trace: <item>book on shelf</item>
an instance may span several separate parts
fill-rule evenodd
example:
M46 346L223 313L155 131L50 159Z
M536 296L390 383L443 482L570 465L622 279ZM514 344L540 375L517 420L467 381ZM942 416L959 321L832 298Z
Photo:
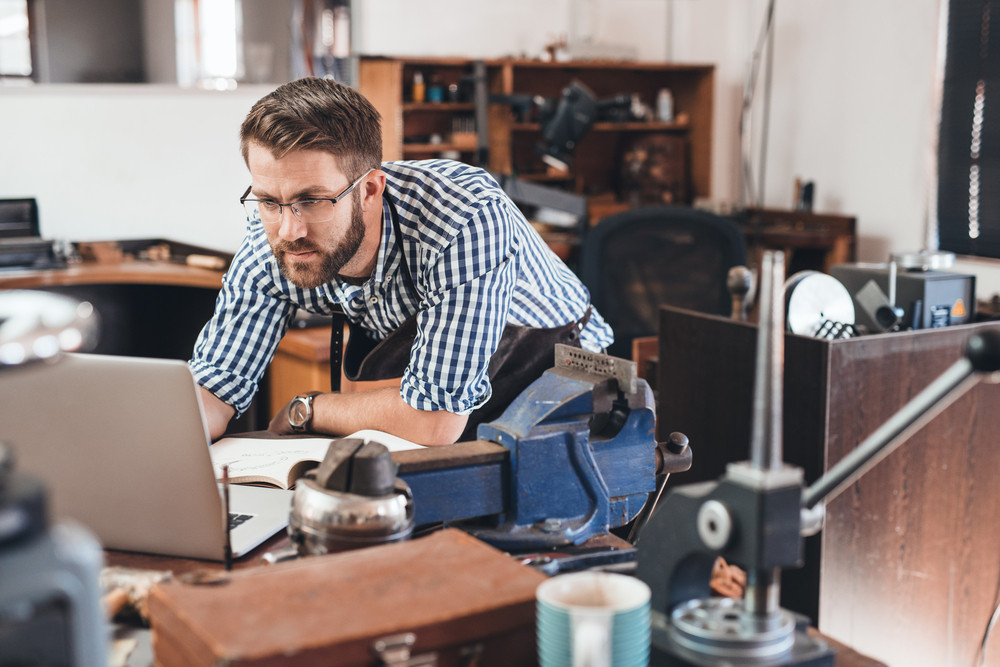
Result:
M221 480L223 466L229 464L229 483L234 484L249 484L288 489L293 488L296 481L318 465L324 458L331 443L342 438L331 437L276 438L224 437L209 447L216 478ZM375 442L385 445L390 452L421 448L423 446L381 431L365 429L344 437L361 439L367 442Z

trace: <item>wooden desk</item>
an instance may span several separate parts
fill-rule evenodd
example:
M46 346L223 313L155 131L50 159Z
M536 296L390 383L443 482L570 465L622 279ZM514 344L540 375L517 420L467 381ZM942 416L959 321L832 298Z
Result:
M216 296L221 286L223 271L189 266L181 261L156 261L129 259L127 254L124 261L112 263L85 262L60 268L43 270L11 269L0 271L0 289L41 289L92 303L100 319L97 346L92 352L147 357L186 359L190 357L197 334L213 313ZM229 256L206 249L156 239L121 242L122 249L134 256L140 249L153 245L168 245L173 256L180 258L192 253L215 255L228 262Z
M70 265L64 268L39 270L13 269L0 272L0 289L34 289L58 286L131 284L146 285L164 285L211 289L217 291L221 288L222 271L193 267L182 263L153 261L128 260L120 263L110 264L90 262Z
M980 384L931 421L840 496L828 503L824 532L806 540L805 568L782 572L783 605L817 618L819 630L894 665L971 665L994 605L994 592L1000 580L996 562L1000 547L1000 533L994 526L1000 507L1000 487L994 481L1000 458L995 436L1000 430L1000 385ZM784 369L784 460L804 468L807 484L832 466L960 357L969 333L983 327L1000 328L1000 322L828 341L786 334ZM689 436L695 460L690 472L670 478L675 485L719 478L727 462L748 459L756 326L667 307L661 311L658 428L660 438L674 429Z
M856 253L856 218L849 216L811 213L813 212L770 209L749 209L746 213L747 218L743 227L748 247L749 261L754 266L760 266L760 254L766 249L782 250L785 255L786 274L790 276L796 272L804 270L815 270L829 273L830 267L836 264L854 261Z
M226 264L232 257L208 249L156 239L120 242L126 258L120 262L84 262L60 268L43 270L7 269L0 271L0 289L37 289L60 294L93 304L98 316L98 335L94 353L185 360L190 359L198 333L213 314L224 271L190 266L183 262L184 257L193 253L220 257ZM256 398L250 409L230 426L231 431L250 431L266 427L270 415L260 415ZM158 261L133 259L141 250L154 245L167 245L176 261Z

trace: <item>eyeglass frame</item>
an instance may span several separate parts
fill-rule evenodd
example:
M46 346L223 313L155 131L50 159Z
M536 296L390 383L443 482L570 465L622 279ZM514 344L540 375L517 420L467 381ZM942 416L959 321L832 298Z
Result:
M284 207L289 207L296 219L301 220L301 212L296 210L295 205L307 202L330 201L332 207L349 194L360 184L363 179L371 173L375 169L369 169L357 179L337 195L331 198L317 197L312 197L287 203L282 203L271 200L262 200L248 197L252 189L252 184L248 186L246 190L240 199L241 205L246 208L246 202L253 202L259 205L263 201L279 206L279 213L276 219L272 222L265 223L263 219L259 219L260 224L274 224L280 222L282 218ZM308 224L321 224L329 220L307 223Z

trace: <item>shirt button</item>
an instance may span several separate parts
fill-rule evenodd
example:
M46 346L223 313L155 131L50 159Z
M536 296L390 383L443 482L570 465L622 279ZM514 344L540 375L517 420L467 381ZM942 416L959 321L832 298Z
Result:
M373 304L377 304L378 300L379 299L375 296L371 296L369 300L370 304L375 305Z

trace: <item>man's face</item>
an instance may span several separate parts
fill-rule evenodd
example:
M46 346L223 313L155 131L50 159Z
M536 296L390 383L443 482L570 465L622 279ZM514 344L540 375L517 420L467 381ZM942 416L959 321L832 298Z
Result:
M282 274L294 284L303 288L313 288L330 282L339 274L355 275L349 269L358 263L356 256L365 236L366 229L362 211L359 188L333 206L333 219L320 223L304 223L286 206L277 222L263 225L269 242ZM252 178L251 197L287 203L313 198L334 198L351 184L331 154L315 150L294 151L277 160L270 151L256 144L251 144L248 151L248 164Z

